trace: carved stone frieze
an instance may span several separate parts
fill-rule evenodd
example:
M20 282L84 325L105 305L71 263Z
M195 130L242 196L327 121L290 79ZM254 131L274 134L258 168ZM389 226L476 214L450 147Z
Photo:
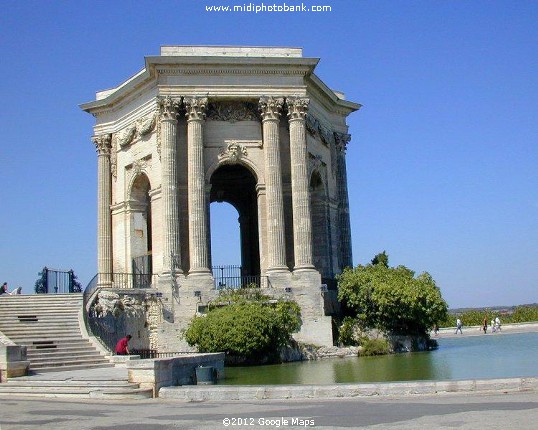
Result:
M207 119L209 120L234 122L247 120L254 121L259 121L260 117L256 104L251 102L233 101L220 101L216 102L212 102L208 104L207 113Z
M122 148L128 146L133 140L136 134L136 124L131 124L131 125L122 131L117 133L117 141L120 147Z
M188 120L198 120L200 121L205 119L206 115L206 109L208 102L207 97L185 97L183 101L184 101L184 105L186 110L186 116Z
M246 148L236 142L232 141L230 144L229 142L227 146L219 155L219 161L226 159L230 162L235 163L243 156L247 156L247 152Z
M138 136L143 136L147 135L153 131L155 127L156 119L157 116L156 113L151 114L151 115L138 119L136 123L136 127Z
M124 148L130 145L135 141L140 138L147 135L152 132L155 127L157 114L154 113L150 115L139 119L135 122L120 132L116 133L117 142L120 148Z
M307 113L306 120L306 129L308 133L315 137L319 137L322 142L327 146L330 146L334 141L334 132L329 129L321 124L319 120L312 115Z
M261 114L263 120L278 120L280 117L284 100L283 98L278 98L262 96L259 101L259 110Z
M310 101L308 98L298 97L289 97L286 99L286 103L288 110L288 116L289 120L305 120L307 113L309 102Z

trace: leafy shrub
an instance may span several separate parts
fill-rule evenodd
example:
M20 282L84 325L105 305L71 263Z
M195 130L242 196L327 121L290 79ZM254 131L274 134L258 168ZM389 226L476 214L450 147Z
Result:
M362 356L366 356L383 355L390 354L391 350L389 342L384 338L371 339L367 337L360 338L360 345L362 346L362 350L360 354Z
M355 335L355 327L357 323L356 319L348 316L343 319L342 323L339 327L338 337L338 341L339 345L346 346L358 346L358 341Z
M383 258L383 264L370 264L366 266L360 265L353 269L348 268L338 277L339 299L350 312L357 317L360 327L364 329L375 328L385 332L394 334L426 336L433 325L439 321L444 319L447 313L447 305L433 279L428 273L423 273L415 277L415 273L404 266L393 268L387 266L388 262Z
M280 300L274 301L259 292L237 290L232 292L224 292L209 308L208 313L204 316L195 317L184 334L187 342L192 346L196 345L200 352L225 352L230 355L243 357L250 359L266 354L272 354L280 347L286 345L290 339L292 333L298 331L301 324L299 307L295 302Z

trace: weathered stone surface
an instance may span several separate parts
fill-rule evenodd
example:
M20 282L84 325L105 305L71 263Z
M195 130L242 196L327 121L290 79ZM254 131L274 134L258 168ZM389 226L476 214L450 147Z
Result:
M191 318L215 294L211 269L209 222L209 204L214 201L225 201L238 208L241 233L242 265L245 275L262 276L262 283L272 297L287 295L301 305L303 325L296 339L319 345L332 346L331 313L336 312L320 291L322 279L333 278L352 262L345 157L345 148L349 141L346 117L361 106L345 100L343 94L331 91L313 72L319 59L303 57L301 48L271 47L166 46L161 48L161 56L146 57L146 69L115 88L97 93L95 100L81 107L95 116L94 139L98 153L98 254L99 285L113 286L112 273L132 273L136 258L151 258L152 284L163 296L157 300L145 302L145 325L149 347L169 351L187 348L180 334ZM102 298L103 311L111 313L137 307L114 298ZM221 184L239 177L235 191Z

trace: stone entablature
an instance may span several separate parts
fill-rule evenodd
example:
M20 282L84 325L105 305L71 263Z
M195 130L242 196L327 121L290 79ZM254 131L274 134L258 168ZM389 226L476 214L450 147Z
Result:
M345 118L361 106L345 100L341 93L330 90L313 72L319 59L302 57L302 50L296 48L203 47L164 47L160 56L147 57L145 69L114 89L98 93L95 101L81 106L96 117L94 131L98 160L98 269L100 273L131 272L135 258L151 255L153 272L161 276L160 288L168 295L170 305L162 324L170 337L186 324L193 311L211 295L212 284L209 225L209 203L215 201L226 201L238 209L241 230L242 266L249 275L269 276L270 285L279 291L290 288L303 309L304 329L298 337L328 344L331 336L320 295L321 278L332 278L351 262L351 249L345 151L349 137ZM111 280L102 275L101 283L106 286ZM201 299L192 299L194 290L199 291Z

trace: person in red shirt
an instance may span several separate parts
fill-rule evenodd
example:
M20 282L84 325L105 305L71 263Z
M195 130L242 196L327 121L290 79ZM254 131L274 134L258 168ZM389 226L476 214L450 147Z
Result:
M132 337L131 335L128 335L118 341L116 345L115 350L116 355L129 355L130 353L128 346L128 343Z

